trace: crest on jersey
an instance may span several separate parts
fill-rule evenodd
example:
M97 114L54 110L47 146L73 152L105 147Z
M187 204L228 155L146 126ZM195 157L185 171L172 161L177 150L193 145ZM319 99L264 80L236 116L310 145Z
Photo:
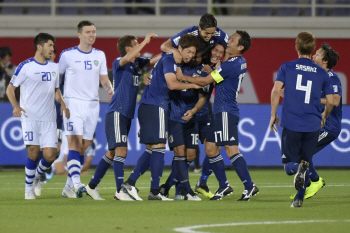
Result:
M56 77L56 73L54 72L52 72L52 76L55 77Z
M99 62L96 60L94 60L95 67L96 66L98 66Z

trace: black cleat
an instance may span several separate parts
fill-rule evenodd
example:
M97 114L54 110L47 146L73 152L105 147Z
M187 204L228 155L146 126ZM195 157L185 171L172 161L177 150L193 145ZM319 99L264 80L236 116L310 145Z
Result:
M254 184L253 185L253 189L249 190L245 190L242 192L242 196L239 200L238 198L238 201L249 201L252 196L254 196L259 193L259 191L258 187Z
M307 170L308 166L306 161L304 161L299 164L298 170L294 178L294 181L295 189L299 191L300 190L302 189L305 183L305 174Z
M159 191L163 196L168 197L169 197L169 189L167 189L165 184L162 184L160 187Z
M301 199L294 199L290 207L302 207L303 205L303 200Z
M211 198L209 199L212 200L220 200L224 197L229 195L232 194L233 190L231 186L229 184L226 188L222 189L218 189L215 193L215 195Z

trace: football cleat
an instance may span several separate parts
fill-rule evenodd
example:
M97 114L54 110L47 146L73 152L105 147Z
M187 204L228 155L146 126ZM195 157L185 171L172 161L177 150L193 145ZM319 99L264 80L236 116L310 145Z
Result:
M301 199L294 199L290 207L302 207L303 205L303 200Z
M228 196L228 195L232 194L233 190L231 186L229 184L227 187L222 189L218 189L215 193L215 195L211 198L209 199L212 200L221 200L224 196Z
M167 201L173 201L173 199L168 198L159 193L160 194L154 195L151 191L148 196L148 200L152 200Z
M304 199L308 199L314 196L319 190L325 186L325 182L323 178L319 177L319 181L315 182L311 182L310 186L306 188L305 193ZM290 200L291 199L293 200L296 195L297 194L294 194L290 196Z
M211 193L206 183L204 184L199 184L199 181L198 181L195 187L195 192L199 193L203 195L207 198L209 199L213 197L215 195Z
M28 190L27 188L25 191L25 199L29 200L34 199L36 199L34 194L34 190L32 189Z
M83 193L84 193L86 189L85 190L85 185L81 183L82 184L80 184L75 188L76 192L76 196L77 198L81 198L83 197Z
M69 198L77 198L76 193L72 190L74 189L72 189L65 187L62 192L62 197Z
M142 200L138 195L138 191L136 187L129 184L130 183L124 182L121 187L121 191L122 190L126 193L132 198L135 200L139 201L143 201Z
M190 193L186 194L185 199L185 200L192 201L201 201L201 197L200 199L196 194L192 192L193 193Z
M38 178L34 178L33 183L34 194L37 196L41 196L41 192L42 190L40 182L40 177L36 177Z
M122 190L120 190L119 194L117 190L114 196L114 199L124 201L134 201L134 199L129 196L128 193L127 193Z
M94 200L106 200L102 198L101 198L98 192L97 188L93 189L90 188L89 185L87 185L84 190L84 192Z
M176 194L174 197L174 200L179 200L183 201L187 199L186 198L184 195L180 194Z
M162 195L168 197L169 195L169 189L165 186L167 185L163 184L160 186L160 190L159 190Z
M252 196L254 196L259 193L259 191L258 187L254 184L253 185L253 189L249 190L244 190L242 193L242 195L240 199L237 200L239 201L249 201Z
M295 189L299 191L300 190L302 189L305 183L305 174L307 170L308 166L306 161L302 162L299 165L297 173L295 174L294 181Z

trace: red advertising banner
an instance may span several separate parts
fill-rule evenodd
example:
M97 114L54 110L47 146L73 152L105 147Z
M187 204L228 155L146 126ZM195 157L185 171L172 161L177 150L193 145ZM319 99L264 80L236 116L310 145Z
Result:
M297 54L295 50L295 39L267 39L253 38L251 47L244 55L247 61L248 68L248 72L245 77L241 87L241 92L238 99L239 103L255 103L270 104L270 93L273 86L274 79L279 68L284 62L297 59ZM317 49L325 42L329 43L340 56L339 64L333 69L339 76L342 82L343 104L350 104L350 81L347 80L350 75L350 66L347 65L350 60L350 39L317 39ZM0 47L5 46L9 46L12 50L13 54L11 62L16 65L34 55L34 51L33 38L0 38ZM105 52L107 59L108 68L112 68L112 63L115 58L119 56L116 46L118 38L97 38L94 47ZM57 55L63 50L77 45L79 42L78 38L57 38L56 42L57 48ZM160 45L168 38L157 38L152 40L150 44L146 46L142 52L148 52L154 54L160 53ZM59 61L57 56L56 61Z

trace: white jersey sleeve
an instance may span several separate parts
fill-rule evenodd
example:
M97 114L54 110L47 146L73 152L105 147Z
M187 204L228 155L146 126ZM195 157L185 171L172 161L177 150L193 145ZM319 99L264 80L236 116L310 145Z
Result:
M14 74L11 79L10 84L11 84L16 87L20 86L26 79L27 78L26 73L26 68L28 67L24 66L29 63L29 60L25 60L27 61L22 62L17 68Z
M100 75L108 75L108 72L106 62L106 57L104 53L104 52L101 51L103 55L101 59L102 60L101 65L100 71Z
M57 63L57 76L55 88L59 88L60 77L59 76L59 67Z
M62 53L60 55L58 63L59 65L59 74L61 74L65 73L66 70L68 66L67 63L66 54L64 52L66 51L62 51Z

